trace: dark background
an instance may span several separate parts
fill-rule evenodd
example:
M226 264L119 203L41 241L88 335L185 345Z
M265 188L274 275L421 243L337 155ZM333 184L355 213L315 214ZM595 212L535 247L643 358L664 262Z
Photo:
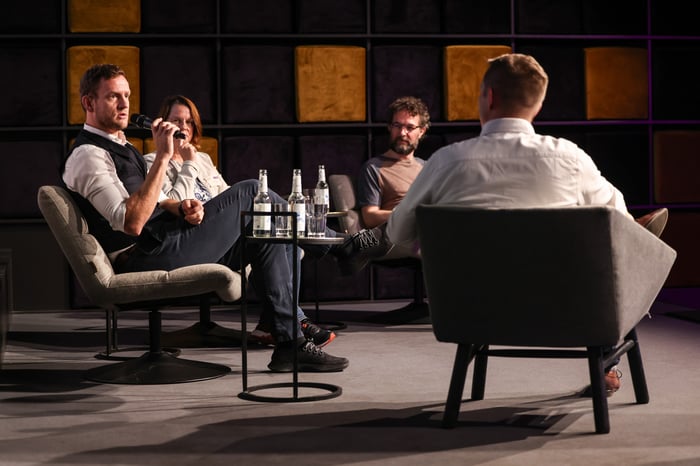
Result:
M669 287L697 287L700 283L696 242L700 225L700 185L697 181L700 96L692 66L700 50L700 34L696 19L699 7L691 2L648 0L373 0L163 0L103 2L105 11L86 11L81 0L36 0L4 4L0 35L3 104L0 108L0 248L12 251L15 309L77 308L86 304L35 204L38 186L59 183L58 164L81 123L68 121L68 75L74 71L66 57L73 46L131 46L139 48L139 79L129 81L140 89L139 112L154 116L164 95L175 93L188 95L199 105L207 136L217 141L219 168L230 183L257 175L258 168L268 168L271 189L287 194L293 167L302 168L304 187L315 183L317 164L324 163L327 173L356 173L363 161L386 148L385 106L396 97L412 93L429 104L433 125L418 151L424 159L442 145L478 134L478 121L446 121L444 47L452 45L508 45L515 51L533 54L547 69L551 83L544 109L535 123L539 131L570 138L589 152L607 178L622 190L631 209L637 216L659 206L668 206L672 213L664 239L680 252L668 283ZM337 97L365 99L366 115L361 121L298 122L294 48L309 45L355 46L365 48L365 95ZM586 93L586 70L585 50L594 47L642 48L647 52L647 112L628 118L587 118L588 101L599 97ZM319 293L322 300L401 298L412 296L412 276L409 270L376 268L351 278L341 277L332 259L319 261ZM311 261L305 261L303 301L313 299ZM87 15L92 32L79 31L80 15ZM130 130L131 138L147 138L147 132Z

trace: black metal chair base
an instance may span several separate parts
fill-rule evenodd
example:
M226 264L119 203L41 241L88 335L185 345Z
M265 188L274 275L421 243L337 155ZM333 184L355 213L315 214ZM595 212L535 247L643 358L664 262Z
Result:
M282 382L248 387L248 389L238 394L239 398L250 401L267 402L304 402L325 400L335 398L342 394L342 388L338 386L324 383L308 382ZM328 393L300 396L297 394L288 397L259 395L254 392L272 389L286 388L290 388L294 389L296 384L296 387L311 388L325 391Z
M232 371L229 367L224 365L177 358L166 352L146 352L141 357L87 370L84 377L88 380L102 383L123 384L137 384L144 385L192 382L211 379L223 376Z
M401 308L386 312L381 312L366 318L366 322L388 325L421 324L430 324L429 310L428 303L424 302L416 302L414 301Z
M213 347L240 347L242 339L242 331L224 327L214 322L198 322L184 329L171 332L164 332L161 336L161 340L162 344L169 347L190 348Z
M337 321L316 321L315 324L319 326L328 330L334 331L338 331L343 330L347 328L347 324L343 322Z
M313 323L325 329L333 331L338 331L343 330L347 328L347 324L343 322L339 321L328 321L320 320L318 311L316 311L316 317ZM309 314L305 309L305 313Z
M129 356L116 354L121 353L143 352L149 350L149 346L140 346L136 347L118 348L111 349L108 353L106 350L96 354L94 357L99 360L118 361L126 361L135 359L141 356ZM168 353L174 357L178 357L181 353L181 349L168 347L161 350Z

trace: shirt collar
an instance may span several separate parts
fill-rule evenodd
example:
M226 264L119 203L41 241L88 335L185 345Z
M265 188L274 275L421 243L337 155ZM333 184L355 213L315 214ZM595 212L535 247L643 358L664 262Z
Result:
M123 146L125 145L125 142L120 139L115 135L106 132L97 128L91 126L85 123L83 129L87 131L101 136Z
M485 135L504 132L518 132L530 134L536 134L533 125L525 119L517 118L497 118L487 122L482 126L481 135Z

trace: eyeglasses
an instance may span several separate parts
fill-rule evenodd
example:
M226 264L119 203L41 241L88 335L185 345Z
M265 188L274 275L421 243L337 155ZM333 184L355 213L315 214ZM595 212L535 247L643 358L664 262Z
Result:
M393 130L397 130L401 132L405 129L407 133L410 133L420 128L422 128L422 126L409 125L404 125L395 121L388 126Z

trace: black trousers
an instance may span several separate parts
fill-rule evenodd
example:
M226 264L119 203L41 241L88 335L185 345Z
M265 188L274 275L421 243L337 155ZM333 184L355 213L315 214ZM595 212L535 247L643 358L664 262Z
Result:
M302 335L298 322L293 319L293 293L299 293L292 286L292 271L288 245L280 244L247 242L246 251L241 251L241 212L253 210L253 199L257 191L257 180L247 180L236 184L204 204L205 214L201 225L191 225L181 218L165 212L148 222L136 243L136 249L119 267L119 272L158 270L170 270L185 266L206 263L221 263L236 271L240 269L241 253L245 264L250 264L252 269L251 283L264 306L262 312L272 316L273 325L272 332L278 342L290 341L293 334L293 326L297 324L297 335ZM272 202L285 202L280 196L271 191ZM248 219L245 227L249 232L252 227L252 219Z

